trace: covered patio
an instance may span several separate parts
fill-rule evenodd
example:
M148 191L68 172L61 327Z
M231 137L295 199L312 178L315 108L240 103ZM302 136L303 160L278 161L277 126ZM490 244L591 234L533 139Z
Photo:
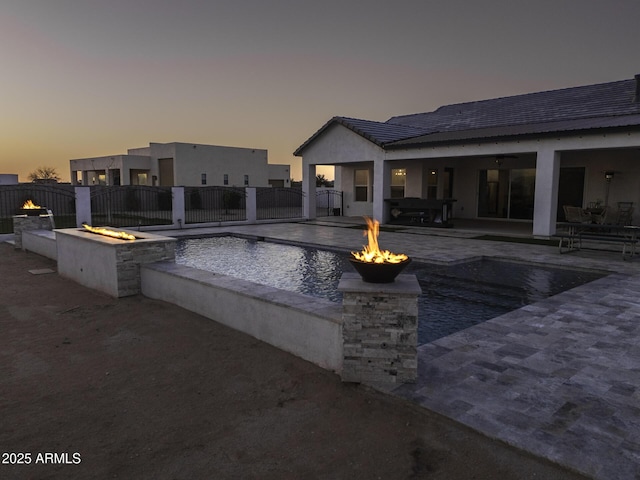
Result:
M565 221L562 206L569 205L585 208L591 205L605 205L616 211L619 202L636 205L640 202L640 74L635 79L440 107L434 112L393 117L385 123L335 116L294 152L303 159L303 188L306 193L305 216L314 218L315 180L316 166L333 165L336 171L335 186L344 194L344 215L371 215L384 223L392 219L388 200L397 198L452 199L452 215L455 224L461 220L500 219L506 223L531 222L530 236L549 238L555 234L557 221Z

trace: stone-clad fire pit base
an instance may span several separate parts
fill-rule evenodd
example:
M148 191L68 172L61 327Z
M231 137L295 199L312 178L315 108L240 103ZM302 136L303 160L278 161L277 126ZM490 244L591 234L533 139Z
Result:
M22 243L23 232L35 230L53 230L54 226L53 215L52 213L45 213L47 214L31 215L17 215L13 217L14 235L14 245L15 249L19 249L23 248L23 241Z
M341 375L343 381L364 383L375 386L381 386L415 382L417 375L417 351L418 297L422 292L415 275L400 274L393 283L374 284L362 281L357 273L345 273L341 278L338 288L343 294L343 367Z
M58 270L60 275L114 297L121 297L139 294L141 290L140 273L140 265L160 261L174 261L176 239L144 232L126 231L138 237L134 240L122 240L108 237L77 229L57 229L56 234Z

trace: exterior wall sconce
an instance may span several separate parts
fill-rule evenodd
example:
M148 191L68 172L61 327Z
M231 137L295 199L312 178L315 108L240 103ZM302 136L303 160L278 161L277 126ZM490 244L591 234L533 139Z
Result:
M609 192L610 188L610 184L615 172L613 171L605 171L606 190L605 195L605 206L608 206Z

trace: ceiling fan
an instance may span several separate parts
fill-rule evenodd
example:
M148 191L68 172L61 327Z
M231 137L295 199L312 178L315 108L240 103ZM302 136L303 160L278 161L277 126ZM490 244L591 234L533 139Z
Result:
M509 154L497 154L495 155L489 155L481 157L482 158L493 158L495 162L498 166L502 165L503 161L506 159L515 159L519 157L517 155Z

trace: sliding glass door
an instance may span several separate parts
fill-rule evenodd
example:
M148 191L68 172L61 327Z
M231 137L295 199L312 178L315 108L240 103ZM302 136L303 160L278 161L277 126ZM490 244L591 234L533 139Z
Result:
M533 219L533 214L535 182L535 169L489 169L480 171L479 178L478 217L520 219Z

